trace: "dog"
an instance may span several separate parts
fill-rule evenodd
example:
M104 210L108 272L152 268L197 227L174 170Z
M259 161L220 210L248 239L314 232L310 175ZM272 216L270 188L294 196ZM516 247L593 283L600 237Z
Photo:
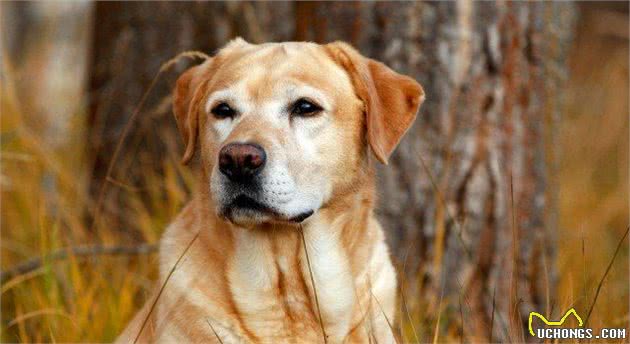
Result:
M195 159L200 183L191 200L166 230L160 242L160 273L156 291L119 337L117 342L316 343L367 342L392 343L396 340L393 328L397 298L397 282L382 228L374 217L376 160L385 164L402 137L411 125L424 98L424 90L414 79L397 73L381 63L363 56L348 44L341 42L325 44L298 42L251 44L236 38L202 64L189 68L177 80L173 96L174 115L185 144L183 164Z

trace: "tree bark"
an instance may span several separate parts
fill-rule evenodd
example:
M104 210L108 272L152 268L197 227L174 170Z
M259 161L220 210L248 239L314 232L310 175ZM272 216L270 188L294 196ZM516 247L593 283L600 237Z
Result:
M403 306L399 320L408 323L411 317L422 341L431 341L437 316L441 314L443 333L469 340L521 340L527 337L527 316L530 311L551 312L550 297L554 294L555 198L549 180L553 173L555 127L561 95L559 88L565 76L564 60L571 33L574 9L571 3L511 2L464 2L448 2L157 3L97 3L92 88L95 93L90 149L96 154L95 185L100 183L119 133L161 64L179 52L192 49L212 52L238 34L250 42L301 40L320 42L343 40L355 45L364 55L380 60L399 72L413 76L424 86L427 97L416 122L401 143L388 166L379 167L380 202L377 213L386 229L404 288ZM149 165L163 149L180 153L181 147L164 147L166 142L180 142L169 110L163 110L157 117L144 113L128 141L139 143L123 154L145 153L147 159L122 159L157 169L162 167ZM176 77L175 72L153 92L145 109L156 108ZM119 166L127 183L142 181L129 166Z

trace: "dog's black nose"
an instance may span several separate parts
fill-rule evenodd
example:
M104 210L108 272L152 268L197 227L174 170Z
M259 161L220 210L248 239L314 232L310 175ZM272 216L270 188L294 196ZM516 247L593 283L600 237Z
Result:
M231 143L221 148L219 155L219 168L221 172L233 181L245 182L251 179L259 173L264 167L266 160L266 154L262 147L256 144L250 143Z

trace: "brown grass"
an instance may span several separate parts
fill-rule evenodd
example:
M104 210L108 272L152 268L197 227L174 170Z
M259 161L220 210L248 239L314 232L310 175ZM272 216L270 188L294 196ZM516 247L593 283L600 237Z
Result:
M101 255L82 256L71 250L58 259L53 253L62 248L90 245L116 246L130 241L121 228L108 228L107 221L96 221L93 228L84 222L86 216L102 206L89 198L87 162L81 142L84 126L82 113L73 119L74 136L66 146L51 149L36 131L24 123L34 121L20 105L26 99L15 94L12 68L3 61L3 83L0 97L2 117L0 183L2 200L1 265L3 271L29 259L41 257L35 268L12 276L1 284L0 293L2 307L0 340L14 342L103 342L113 340L147 298L156 277L156 256L152 253L119 256ZM628 41L610 36L602 37L586 25L582 30L580 44L575 48L571 68L573 72L566 95L567 102L558 143L561 147L558 176L554 182L559 190L559 240L557 264L559 271L558 289L549 291L549 310L565 310L572 306L588 312L589 325L597 329L605 326L630 328L628 282L628 243L618 244L628 223ZM107 188L121 188L130 200L124 211L141 237L138 242L155 244L169 219L174 217L187 199L187 190L193 189L194 179L188 170L180 167L178 156L168 156L164 162L165 175L146 175L158 189L147 192L111 178ZM461 309L468 302L465 295L458 300L433 300L432 306L412 297L403 280L401 284L403 313L398 316L402 342L465 342L475 335L449 330L464 322L462 312L456 318L446 309L456 301ZM507 333L523 333L497 321L493 315L489 328L499 327ZM445 203L438 191L436 202ZM431 307L435 309L434 313L420 311Z
M1 168L2 204L1 258L3 271L29 259L41 257L41 267L22 275L15 276L2 283L2 317L1 340L11 342L74 342L79 341L100 342L113 340L144 301L156 276L156 256L152 254L117 256L100 255L81 258L81 253L73 250L64 253L62 259L51 253L63 248L99 245L103 247L117 246L121 243L132 244L120 228L108 228L102 220L92 231L83 218L94 208L87 191L88 177L80 138L59 149L52 149L31 129L24 124L24 116L11 79L11 69L4 63L1 100L2 152ZM137 205L124 210L146 243L155 243L165 225L163 219L173 218L186 200L186 190L193 184L193 178L187 171L177 167L178 157L171 157L172 165L166 167L165 176L147 176L147 178L160 178L159 189L149 193L154 198L150 205L144 205L140 192L126 191L131 203ZM82 127L82 116L76 115L73 124L79 131Z
M556 308L575 303L576 309L586 312L593 300L597 286L621 237L629 223L628 176L629 119L628 42L627 38L601 33L597 28L603 18L600 8L585 12L578 28L577 44L573 48L570 63L571 74L566 100L566 107L561 125L558 144L561 148L557 183L559 194L559 214L560 228L558 246L559 283L557 300L561 302ZM616 326L630 328L630 321L628 317L629 289L628 244L626 240L611 268L591 317L590 325L596 328ZM581 6L596 6L586 3Z

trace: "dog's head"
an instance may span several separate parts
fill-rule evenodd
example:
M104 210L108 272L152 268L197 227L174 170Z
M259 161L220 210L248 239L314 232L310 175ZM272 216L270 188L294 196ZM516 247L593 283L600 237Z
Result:
M274 43L254 45L238 39L231 42L214 57L200 65L189 69L178 79L174 94L174 112L186 146L183 162L188 162L195 154L199 154L205 182L218 214L237 224L248 225L269 222L301 222L326 204L339 189L351 189L369 165L369 146L378 160L385 163L403 135L412 123L425 96L421 86L411 78L398 74L379 62L364 57L343 42L321 45L310 43Z

